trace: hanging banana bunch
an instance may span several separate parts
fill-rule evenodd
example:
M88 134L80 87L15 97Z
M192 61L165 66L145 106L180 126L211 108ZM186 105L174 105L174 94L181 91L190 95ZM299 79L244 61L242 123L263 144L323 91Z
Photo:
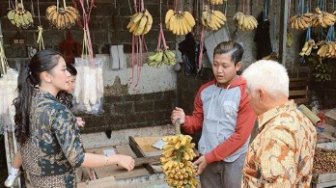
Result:
M179 130L179 123L176 123L177 134L173 136L167 136L163 138L165 144L162 155L160 159L162 165L162 169L165 176L166 181L170 186L178 188L196 188L198 183L195 177L196 175L196 170L193 165L192 161L196 155L194 151L195 144L191 142L192 138L188 135L182 135Z
M152 55L148 56L148 65L150 66L157 67L165 64L168 65L175 65L176 63L176 56L174 52L168 49L168 47L165 40L163 31L162 24L160 24L160 30L159 34L158 43L157 49ZM163 45L163 47L161 47L161 46L161 41Z
M46 16L49 21L52 25L58 29L63 30L61 29L66 29L70 28L75 25L80 16L79 13L79 11L75 8L71 6L67 6L66 4L66 0L63 0L63 7L60 7L59 4L59 0L57 0L57 5L53 5L49 6L46 10Z
M7 16L10 22L14 25L19 28L27 29L29 27L33 25L33 19L32 15L29 11L25 10L22 0L20 1L22 2L18 3L17 0L15 2L15 9L11 10L7 13Z
M156 52L149 56L148 57L148 64L149 66L158 67L165 64L168 65L175 65L176 63L176 56L174 52L168 49L164 50L158 49L160 50L156 50Z
M191 32L196 23L195 24L195 20L191 13L187 11L183 11L175 12L174 10L170 9L166 12L165 21L166 28L172 32L173 34L180 35L185 35L190 32Z
M150 66L157 67L165 64L168 65L175 65L176 63L176 56L174 52L168 49L164 35L162 23L162 0L160 0L160 25L159 23L160 29L158 39L157 49L156 50L152 55L148 56L148 65ZM162 47L161 45L162 43Z
M320 26L324 28L326 28L335 24L336 20L336 16L333 14L329 13L325 11L321 11L319 7L315 8L315 14L312 21L312 26L315 27Z
M131 16L130 21L127 26L127 29L129 29L129 32L136 36L144 35L148 33L152 27L153 19L151 15L147 9L143 10L145 11L137 12Z
M314 40L312 39L309 40L304 43L303 49L302 47L300 54L299 52L299 55L303 57L304 56L309 56L311 54L312 50L317 48L317 46Z
M313 19L315 15L312 13L308 12L302 15L295 15L290 18L289 23L292 29L301 30L305 30L313 25Z
M300 52L299 55L303 57L305 56L309 56L311 53L313 49L317 49L318 47L314 40L311 37L311 27L309 27L306 32L306 40L303 47Z
M224 25L227 20L226 16L220 11L216 10L211 10L208 5L205 5L202 14L201 21L204 26L209 29L215 31L219 29Z
M305 30L311 27L312 25L313 20L315 16L316 15L310 12L310 8L308 5L312 3L307 3L307 10L305 10L305 4L304 0L299 0L296 9L297 14L293 16L289 19L289 24L292 29L299 30Z
M258 23L255 17L251 15L246 15L242 12L237 12L234 16L233 18L236 22L237 25L240 30L244 31L248 31L256 29L258 25Z
M209 0L209 3L212 5L221 5L225 2L223 1L228 1L226 0Z
M1 22L0 23L0 77L3 77L7 72L9 66L8 65L7 59L5 55L4 47L3 42L3 37L2 33Z
M250 15L251 10L250 1L248 0L242 0L246 2L243 2L242 5L242 12L238 11L237 12L234 16L233 19L236 23L237 26L239 30L244 31L250 31L256 29L258 25L258 23L256 19L253 15ZM245 11L246 13L246 14L244 13Z
M320 41L319 43L320 47L317 52L317 56L318 55L322 58L336 58L336 46L335 37L334 35L335 31L334 26L331 26L328 31L326 39L326 41Z

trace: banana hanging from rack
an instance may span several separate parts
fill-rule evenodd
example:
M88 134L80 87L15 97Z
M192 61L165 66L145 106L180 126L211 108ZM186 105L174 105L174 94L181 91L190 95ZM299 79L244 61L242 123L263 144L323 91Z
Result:
M153 23L153 19L151 15L147 9L143 10L145 11L138 12L132 15L129 22L127 26L127 28L129 31L131 33L136 36L144 35L148 33L151 29Z
M311 53L313 49L317 49L318 48L314 40L312 39L309 40L305 42L303 47L300 53L298 54L303 57L304 56L309 56Z
M16 9L10 10L7 14L7 16L10 22L14 25L19 28L27 29L29 27L33 25L33 18L31 13L24 8L23 4L20 3L19 2L15 8Z
M170 9L166 12L165 21L166 28L174 34L177 35L185 35L190 32L191 32L196 23L194 18L191 13L187 11L183 11L175 12L174 10Z
M63 7L57 7L56 5L52 5L46 8L46 18L48 19L52 26L56 27L58 29L68 29L75 25L78 19L80 18L79 11L75 8L71 6L66 6L65 2L64 0Z
M215 31L219 29L224 25L227 20L225 15L220 11L216 10L212 10L209 8L210 7L205 5L204 7L204 11L202 13L201 21L204 26L209 29Z
M228 1L226 0L209 0L209 3L212 5L222 5L224 1Z
M324 28L326 28L335 24L336 20L336 16L333 14L329 13L325 11L321 11L319 7L315 8L315 14L312 21L312 26L315 27L320 26Z
M245 14L241 12L237 12L234 16L233 19L235 20L236 24L240 30L245 31L250 31L256 29L258 25L258 23L255 17L251 15L245 15Z
M317 52L317 56L318 55L322 58L336 58L336 42L332 41L321 41L323 42L319 42L320 46Z
M315 14L308 12L302 15L295 15L290 18L289 23L292 29L301 30L305 30L313 25L313 21Z
M166 65L175 65L176 63L176 56L174 52L170 50L166 49L164 50L158 50L152 54L153 55L148 56L148 65L150 66L157 67L165 64Z

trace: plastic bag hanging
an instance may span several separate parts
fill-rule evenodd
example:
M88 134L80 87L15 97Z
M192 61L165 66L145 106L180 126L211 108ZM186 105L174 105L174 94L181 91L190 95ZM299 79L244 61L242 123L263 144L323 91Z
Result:
M73 110L76 112L82 112L92 114L99 114L104 112L103 109L104 86L103 81L103 76L104 58L100 57L96 57L91 59L75 58L75 66L77 70L78 74L77 73L76 79L74 95L75 100Z
M6 75L5 75L1 78L0 79L0 105L0 134L3 134L4 131L14 131L14 121L15 109L13 104L13 100L17 97L17 93L16 88L17 90L17 85L18 73L14 70L9 68Z

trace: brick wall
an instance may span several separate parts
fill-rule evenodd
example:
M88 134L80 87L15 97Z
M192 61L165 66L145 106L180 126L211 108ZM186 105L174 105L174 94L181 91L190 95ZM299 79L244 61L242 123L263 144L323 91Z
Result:
M197 92L201 85L213 79L212 69L204 68L206 69L203 69L200 75L196 76L192 75L188 76L184 74L183 69L182 71L178 73L177 82L177 94L179 107L183 108L186 114L191 114L193 110L193 104L195 96Z
M171 111L176 105L176 93L175 89L170 91L166 91L154 93L133 95L113 96L104 96L104 101L103 108L105 112L103 115L98 116L94 115L82 114L78 115L84 118L86 122L86 126L83 132L96 132L108 130L118 130L128 128L135 128L152 126L163 125L170 123L170 117Z

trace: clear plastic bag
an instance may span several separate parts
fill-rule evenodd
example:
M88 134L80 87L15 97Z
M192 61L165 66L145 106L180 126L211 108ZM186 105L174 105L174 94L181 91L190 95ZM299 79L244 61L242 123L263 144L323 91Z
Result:
M82 112L92 114L99 114L103 113L103 107L102 109L104 92L103 76L104 58L96 57L97 58L89 59L79 58L75 58L75 66L77 70L77 74L76 79L74 95L74 106L72 110L75 112Z
M0 134L3 134L5 130L6 131L14 131L14 121L15 109L13 104L13 100L17 97L17 84L18 74L15 70L11 69L8 69L7 74L0 78Z

